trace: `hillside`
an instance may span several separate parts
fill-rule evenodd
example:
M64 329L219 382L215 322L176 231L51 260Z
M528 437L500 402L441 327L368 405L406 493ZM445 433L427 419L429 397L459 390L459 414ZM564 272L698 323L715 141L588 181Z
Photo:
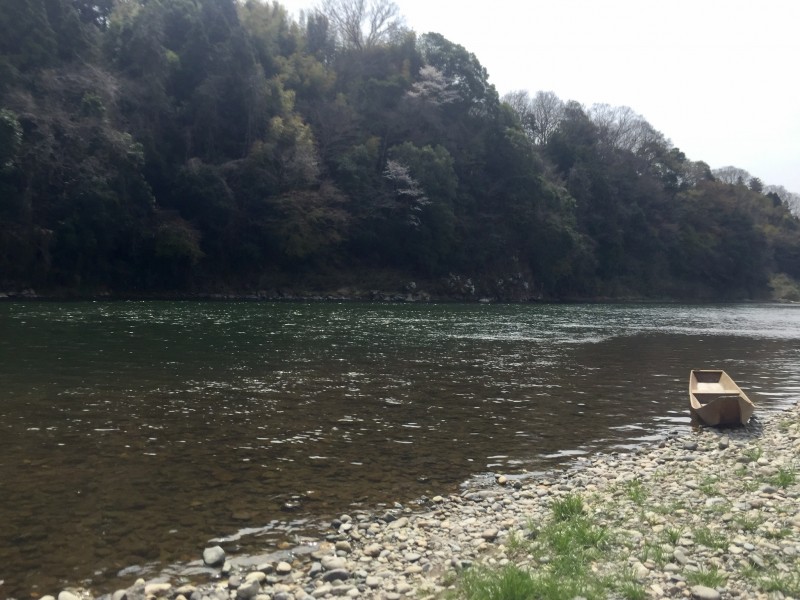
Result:
M712 172L704 162L690 160L642 117L625 107L583 106L546 92L519 92L500 98L476 55L436 33L420 35L401 26L393 9L374 16L370 10L394 6L381 0L364 4L340 0L295 22L280 4L226 0L6 0L0 19L0 292L34 288L40 294L190 294L228 291L374 289L406 291L412 281L439 297L512 299L639 298L706 300L800 299L800 228L788 205L796 196L766 191L761 181ZM362 6L362 12L335 10Z

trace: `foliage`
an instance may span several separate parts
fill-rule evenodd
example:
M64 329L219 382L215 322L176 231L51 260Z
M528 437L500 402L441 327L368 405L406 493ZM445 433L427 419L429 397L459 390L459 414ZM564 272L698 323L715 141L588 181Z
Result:
M362 269L395 274L398 283L421 279L448 294L458 278L475 282L475 295L509 300L609 297L685 298L694 300L796 298L800 271L800 224L795 216L799 196L732 166L712 171L704 161L691 161L631 108L600 105L587 108L549 92L513 92L501 100L477 56L436 32L418 35L406 29L396 4L387 0L328 0L296 23L278 2L222 0L8 0L0 14L0 286L65 291L182 290L255 286L277 274L285 281L347 279Z

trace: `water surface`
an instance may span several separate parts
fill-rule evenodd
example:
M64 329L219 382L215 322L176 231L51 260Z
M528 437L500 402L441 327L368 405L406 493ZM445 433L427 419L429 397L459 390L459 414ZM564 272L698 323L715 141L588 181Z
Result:
M209 540L220 539L230 552L261 552L344 511L447 493L469 478L493 472L540 472L579 454L633 447L670 429L688 427L688 371L693 368L725 368L764 412L784 407L800 398L800 306L531 305L427 305L177 302L6 303L0 304L0 543L0 596L51 593L65 585L83 583L100 592L129 585L136 574L149 575L168 565L197 559Z

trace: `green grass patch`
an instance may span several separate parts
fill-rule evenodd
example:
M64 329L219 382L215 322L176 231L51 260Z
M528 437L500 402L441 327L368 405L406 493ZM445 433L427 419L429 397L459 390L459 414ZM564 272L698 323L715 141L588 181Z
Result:
M681 536L682 530L678 528L666 528L663 532L664 538L667 543L674 545L677 543Z
M740 514L735 516L732 522L739 529L745 532L751 533L756 531L760 525L765 521L764 517L760 515L750 516L746 514Z
M529 600L536 597L541 590L529 572L513 565L509 565L498 571L491 571L484 569L467 570L462 581L462 587L465 597L470 600Z
M745 449L743 452L743 456L747 457L751 462L755 462L763 456L763 450L758 446L753 447Z
M782 527L778 529L770 529L765 531L764 535L767 539L776 540L781 540L789 537L793 535L792 529L787 527Z
M640 506L643 504L648 497L648 492L641 482L637 480L627 481L623 486L626 496L636 504Z
M719 572L717 568L705 569L702 568L696 571L687 571L686 576L687 582L692 585L700 585L712 588L716 588L725 584L727 578L725 575Z
M561 499L555 500L551 505L551 510L556 521L567 521L583 514L583 501L579 495L570 494Z
M797 598L800 597L800 567L795 566L794 570L788 573L781 573L773 571L766 575L758 578L756 582L760 589L768 593L779 592L786 596Z
M684 501L680 500L676 500L678 501L669 502L665 504L659 504L652 507L653 512L664 515L674 514L676 511L685 509L686 506Z
M651 560L660 568L666 565L669 557L661 544L649 542L644 545L641 555L641 561L644 562Z
M616 597L637 600L645 597L645 591L629 573L617 573L604 569L593 570L592 565L599 561L609 559L613 540L609 529L596 523L585 510L583 499L576 495L569 495L551 502L551 517L534 530L532 539L516 534L509 538L508 547L520 552L524 551L540 564L533 572L510 564L500 569L476 568L463 572L457 591L458 597L468 600L571 600L576 597L583 597L589 600ZM622 558L614 555L614 560Z
M716 484L719 482L719 478L714 476L708 476L703 479L703 481L698 485L698 489L708 496L715 496L719 495L719 489Z
M796 482L796 473L794 469L780 468L777 474L769 479L770 483L784 489L792 485Z
M729 543L729 539L721 532L713 531L707 527L700 527L694 531L694 535L693 538L696 543L712 549L724 549L728 547Z

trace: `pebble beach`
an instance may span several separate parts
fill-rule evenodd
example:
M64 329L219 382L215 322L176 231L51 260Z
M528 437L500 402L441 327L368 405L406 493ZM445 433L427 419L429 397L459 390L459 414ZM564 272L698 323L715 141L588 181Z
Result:
M385 599L461 597L461 575L478 570L495 571L511 567L530 573L547 572L551 559L546 548L537 547L537 532L553 519L552 506L564 498L580 498L582 514L604 533L604 552L592 561L590 572L624 578L645 598L757 599L774 600L800 597L800 405L787 410L755 417L747 426L732 429L684 428L638 450L579 458L558 471L527 477L496 475L490 484L449 495L427 498L420 504L376 512L355 512L337 517L317 540L303 540L302 549L262 563L229 557L221 547L210 547L181 573L170 573L156 579L132 581L130 587L100 596L78 587L62 590L41 600L302 600L333 598ZM626 598L625 594L609 587L607 598Z

